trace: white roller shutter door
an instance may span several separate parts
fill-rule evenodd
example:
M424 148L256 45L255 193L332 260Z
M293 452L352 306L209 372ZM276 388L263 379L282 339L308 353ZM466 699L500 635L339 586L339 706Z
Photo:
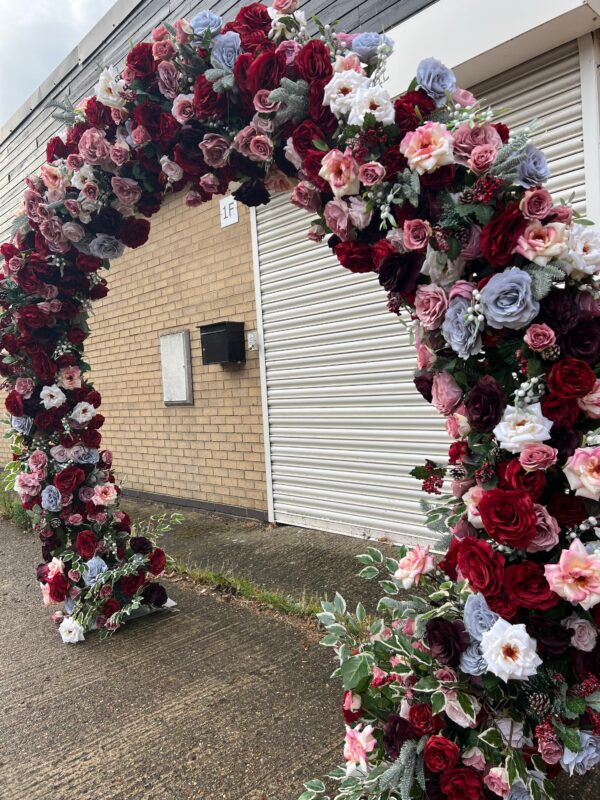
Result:
M386 298L374 275L354 275L342 268L326 246L306 241L309 215L289 204L286 196L278 196L256 214L256 240L262 311L274 519L278 522L358 535L383 535L405 542L434 542L434 536L423 525L420 484L407 473L426 458L445 459L448 443L443 420L419 395L412 382L415 360L414 350L400 321L386 310ZM567 197L574 189L581 204L584 191L577 47L569 45L501 75L474 90L493 104L512 109L505 117L514 126L525 124L537 115L545 132L537 138L548 154L555 174L552 189Z

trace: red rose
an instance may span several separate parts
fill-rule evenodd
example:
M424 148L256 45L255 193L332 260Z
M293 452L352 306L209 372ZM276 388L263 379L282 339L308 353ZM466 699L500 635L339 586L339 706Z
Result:
M63 141L59 136L55 136L48 141L46 147L46 162L51 163L57 159L61 159L66 158L69 154L69 150Z
M509 142L508 141L510 133L508 126L500 122L492 123L492 127L494 127L500 136L503 143Z
M56 372L55 364L43 350L37 350L31 354L31 365L34 372L39 379L43 381L50 381L54 379Z
M374 270L372 246L358 242L341 242L334 246L333 251L341 265L352 272L370 272Z
M436 732L431 707L425 704L416 704L409 707L409 720L410 724L416 733L420 736Z
M22 290L28 294L37 294L42 285L42 284L35 270L29 265L26 265L19 270L19 272L12 278Z
M249 67L253 63L254 59L253 55L249 53L241 53L237 58L234 64L233 71L235 84L238 90L241 104L245 109L254 112L253 95L248 88L247 84Z
M160 120L162 112L160 104L146 100L135 108L133 115L133 119L139 125L144 127L153 140L160 138Z
M587 363L578 359L568 357L562 359L554 364L548 374L548 387L550 392L563 399L580 398L591 392L595 384L595 376L593 371Z
M155 548L148 558L148 570L154 575L160 575L164 571L166 564L166 556L164 551L160 548Z
M294 66L300 77L309 84L313 81L318 80L330 79L333 73L329 48L322 42L318 40L311 40L301 48L294 61Z
M138 77L144 78L154 73L157 65L153 56L153 47L152 43L143 42L134 46L127 56L126 63L130 70Z
M50 319L47 313L35 305L30 305L24 306L18 311L18 326L20 331L25 334L27 333L29 329L35 330L45 326L49 321Z
M250 66L248 71L247 84L248 89L254 96L259 89L274 89L278 87L282 77L284 77L286 69L286 61L283 53L270 52L266 52L257 57Z
M268 39L263 30L250 30L247 29L239 31L243 51L256 56L263 52L275 50L278 45L272 40Z
M475 591L482 592L485 596L498 594L502 590L505 559L501 554L494 552L489 542L473 537L467 537L457 544L457 565L462 576L467 579Z
M534 501L538 499L544 491L546 484L545 473L541 470L534 470L528 471L524 470L518 458L509 461L498 464L497 469L499 476L499 487L503 489L516 489L525 491Z
M15 417L19 417L23 416L23 399L21 394L14 390L11 390L5 398L5 406L8 413Z
M111 616L115 613L121 609L121 605L117 599L113 598L109 598L104 604L102 608L102 614L107 618Z
M309 180L321 191L331 193L331 188L327 182L319 175L322 165L322 160L326 153L316 150L309 150L304 156L303 170Z
M103 278L100 283L98 283L91 287L89 294L91 300L97 300L101 299L107 295L109 290L106 282Z
M395 182L399 173L403 173L408 165L406 158L401 154L398 145L390 148L381 155L379 162L387 169L383 180ZM410 204L406 203L403 205L407 206Z
M448 549L442 560L438 564L439 569L448 576L451 580L455 581L458 579L457 570L458 557L461 549L461 541L453 536Z
M412 92L407 92L395 99L394 103L395 115L395 121L399 128L401 135L414 130L422 124L422 120L431 114L435 108L435 102L422 90L417 90ZM415 111L418 107L421 118L421 120Z
M127 597L132 597L143 585L145 581L145 571L140 567L135 574L125 576L120 579L118 586L122 593Z
M86 447L93 448L98 448L102 440L102 437L99 431L89 428L87 428L81 432L81 439L83 443Z
M552 394L543 397L541 401L541 407L543 415L559 426L569 428L573 427L579 416L580 410L575 398L568 399Z
M321 129L315 123L310 120L305 120L296 127L292 135L292 141L295 149L303 159L308 151L315 149L314 141L324 141L326 137Z
M267 9L261 2L255 2L241 8L236 15L234 24L237 31L240 26L253 30L261 30L268 32L271 26L271 19Z
M170 114L164 111L160 116L159 133L158 137L162 144L168 144L175 136L181 127L179 122Z
M460 756L460 751L458 746L453 742L445 737L440 735L430 737L427 742L423 751L423 757L425 765L430 772L442 772L452 768L458 763Z
M519 490L507 490L496 488L485 492L479 503L478 508L484 528L488 535L500 543L517 548L526 548L536 536L536 518L533 501L525 491Z
M82 344L85 339L87 335L81 328L75 327L68 332L67 337L70 343L77 345Z
M103 265L102 259L87 254L79 253L77 256L75 263L76 267L80 272L89 273L99 270Z
M92 96L87 99L85 105L85 115L89 124L97 128L102 128L112 124L112 120L110 108L101 103L96 97Z
M512 621L516 615L518 610L518 606L513 601L506 592L502 592L496 595L486 597L490 609L507 621Z
M483 787L481 775L472 769L465 767L458 767L446 771L441 777L440 782L440 787L449 800L481 800L483 797Z
M147 242L149 236L150 226L150 222L146 219L131 216L127 218L122 225L119 235L120 240L128 247L132 248L136 248L141 246Z
M328 81L312 81L309 86L308 107L308 115L310 119L317 123L322 130L330 134L336 130L338 123L336 118L327 106L323 104L324 92L324 88Z
M394 248L387 239L381 239L372 245L373 262L375 269L379 269L381 265L387 257L392 255L396 252Z
M65 600L69 589L69 582L66 576L61 572L56 572L48 583L50 600L55 603L60 603Z
M519 208L519 204L515 202L510 204L494 218L484 226L481 232L480 245L482 253L492 266L499 267L507 266L512 259L512 255L518 239L523 232L527 224Z
M85 481L85 473L81 468L72 466L66 468L54 476L53 482L55 486L61 493L70 494L74 492L77 487Z
M97 539L95 533L91 530L83 530L78 533L76 538L75 547L77 551L83 559L87 560L92 558L95 554L97 543Z
M556 606L559 601L559 597L550 587L544 575L544 568L542 564L536 564L531 561L524 561L520 563L509 565L505 571L505 586L509 598L522 608L545 611Z
M214 92L212 85L202 73L196 77L194 88L194 94L193 103L195 112L199 119L205 119L214 116L220 117L225 114L227 99L227 93L218 93Z

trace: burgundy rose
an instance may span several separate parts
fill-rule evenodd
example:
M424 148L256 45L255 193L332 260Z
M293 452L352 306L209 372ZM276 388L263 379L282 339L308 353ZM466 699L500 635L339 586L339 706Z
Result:
M429 771L434 773L443 772L455 766L458 762L460 758L460 749L454 742L441 735L437 735L429 737L423 751L423 757L425 765Z
M160 548L155 548L148 558L148 570L154 575L160 575L164 571L166 564L166 556L164 551Z
M550 328L558 334L563 335L567 333L578 323L580 315L579 309L570 292L565 290L554 287L544 299L540 303L540 314L537 321L547 324Z
M443 773L440 780L440 787L449 800L481 800L484 796L482 779L481 775L472 769L465 767L456 767Z
M389 292L399 293L408 299L412 299L415 294L423 263L423 254L412 253L395 253L384 258L379 268L379 283Z
M409 711L409 722L414 731L420 736L434 733L436 729L431 707L426 704L415 704L410 706Z
M91 530L83 530L78 533L75 544L75 548L84 560L89 560L94 556L97 545L97 539L95 533Z
M551 433L551 438L547 440L547 444L555 448L558 452L558 459L559 463L563 463L574 453L575 449L581 445L582 439L582 435L580 432L570 428L560 427L555 424L552 428Z
M134 46L127 56L126 61L127 66L132 73L137 77L144 78L154 73L157 65L153 56L153 46L151 43L143 42Z
M566 399L553 394L550 394L543 397L541 401L541 407L543 416L553 421L556 425L567 428L572 428L580 415L580 410L576 398Z
M512 491L496 488L485 492L478 505L478 509L484 528L490 537L502 544L518 548L526 548L535 537L536 533L536 516L533 502L530 496L524 491L516 490Z
M581 522L589 516L584 500L580 497L573 494L554 493L550 499L547 506L548 510L553 517L557 520L561 527L566 528L578 526Z
M574 327L562 338L561 343L563 352L568 356L584 361L593 366L600 360L600 320L596 319L590 319L592 320L582 321Z
M424 372L415 375L413 381L416 388L426 401L430 403L432 402L433 386L433 374L428 372Z
M467 579L476 592L481 592L487 597L497 595L501 592L503 584L505 558L500 554L494 552L489 542L473 537L469 537L457 542L452 549L452 559L456 554L456 563L462 576ZM445 571L452 576L445 566Z
M383 744L384 748L391 759L395 760L398 756L402 747L406 741L417 738L416 734L409 722L405 719L397 714L389 714L383 730Z
M145 573L143 569L139 568L136 573L122 577L119 582L118 587L123 594L127 597L132 597L143 585L145 581Z
M254 207L270 203L270 194L262 180L250 180L241 184L241 186L233 192L233 196L242 203L249 207Z
M154 581L146 584L141 593L143 605L150 605L159 608L165 605L168 598L165 588L160 584Z
M215 116L220 117L225 113L227 100L227 93L217 93L213 90L213 86L203 74L197 76L194 85L194 96L193 103L196 114L200 120Z
M13 416L19 417L23 416L23 396L13 389L7 395L5 399L5 405L7 412Z
M432 657L442 664L453 667L457 667L459 663L461 654L469 646L470 639L461 620L450 621L442 618L435 618L427 622L425 639L430 648Z
M536 640L538 653L541 655L563 655L569 647L571 641L572 631L564 626L557 620L552 620L540 615L532 615L527 619L525 624L530 635Z
M131 216L124 220L119 235L120 240L128 247L133 248L139 247L146 243L148 239L150 228L150 222L146 219Z
M591 392L595 384L595 376L593 371L587 363L579 359L568 357L560 360L553 365L548 374L548 387L550 392L563 399L580 398Z
M483 255L491 265L498 268L507 266L513 258L513 252L519 237L523 232L527 223L520 210L518 203L514 202L509 205L481 229L480 246Z
M106 600L102 607L102 614L107 618L108 618L120 610L121 606L120 602L115 598L110 598Z
M81 432L81 439L83 444L88 447L93 448L98 448L102 440L102 437L98 430L87 428Z
M300 78L310 84L312 81L330 79L333 73L329 48L319 40L315 39L310 41L300 49L294 61L294 66Z
M552 591L545 577L543 565L528 561L524 561L520 563L507 566L505 572L505 587L510 598L520 607L536 610L546 611L557 605L559 601L558 595Z
M322 131L315 123L310 120L303 120L295 129L292 135L292 140L294 147L300 156L304 157L307 152L314 149L314 141L324 141L326 137Z
M416 129L435 109L435 103L423 90L419 89L415 91L407 92L395 99L394 103L395 115L395 121L399 128L401 136Z
M150 553L153 548L152 544L146 537L140 536L135 536L130 538L130 545L133 552L137 554L146 555Z
M487 375L479 380L469 393L465 405L470 425L476 430L488 433L499 423L507 403L505 394L501 386L493 376Z
M373 257L372 249L368 244L357 242L340 242L334 246L333 250L341 265L352 272L370 272L374 270Z
M80 484L81 485L85 480L85 472L79 467L72 466L66 468L55 475L53 482L55 487L63 494L72 494Z

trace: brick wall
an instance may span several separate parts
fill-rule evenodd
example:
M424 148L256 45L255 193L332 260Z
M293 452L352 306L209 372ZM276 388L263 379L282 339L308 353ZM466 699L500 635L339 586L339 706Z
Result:
M223 320L245 321L247 331L256 328L249 213L240 206L240 223L221 229L218 200L193 210L185 207L182 194L170 198L152 219L151 238L146 245L113 262L108 276L109 296L95 304L95 313L90 322L92 333L86 348L94 382L103 396L102 413L107 417L103 430L104 445L114 451L116 471L123 485L129 489L265 511L267 507L258 358L257 352L247 352L246 366L202 365L198 325ZM159 334L184 328L190 331L194 404L190 406L164 406L162 395Z

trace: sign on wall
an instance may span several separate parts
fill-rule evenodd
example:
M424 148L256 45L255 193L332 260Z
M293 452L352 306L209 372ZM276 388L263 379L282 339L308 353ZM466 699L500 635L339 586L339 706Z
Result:
M237 201L231 196L226 196L220 200L220 222L222 228L234 224L238 223L238 208Z
M193 403L191 372L190 339L188 330L165 333L160 335L160 346L163 393L163 400L166 405L188 405Z

